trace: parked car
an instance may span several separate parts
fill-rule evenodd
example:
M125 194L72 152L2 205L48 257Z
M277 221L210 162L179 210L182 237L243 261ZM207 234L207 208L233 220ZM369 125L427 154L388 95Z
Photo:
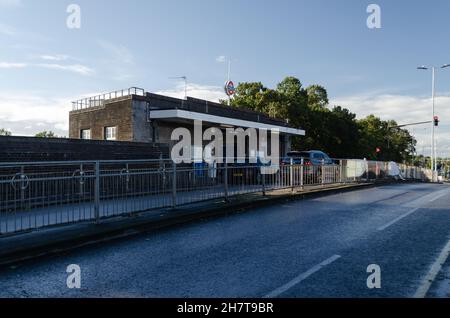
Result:
M302 158L305 165L312 165L316 166L323 165L335 165L334 161L325 153L321 151L315 150L310 151L292 151L287 154L287 157L282 160L282 164L287 165L291 164L291 159L294 164L301 164Z
M315 184L324 182L327 183L333 183L340 179L340 170L332 159L324 152L316 150L310 151L292 151L288 153L286 158L283 159L281 164L285 166L290 165L291 161L295 165L300 165L303 159L304 168L303 172L304 176L304 182L307 184Z

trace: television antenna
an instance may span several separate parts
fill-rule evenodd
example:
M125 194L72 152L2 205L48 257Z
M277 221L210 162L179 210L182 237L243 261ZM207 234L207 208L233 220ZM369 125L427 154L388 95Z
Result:
M169 79L176 80L180 80L180 79L184 80L184 99L187 100L187 76L181 76L177 77L169 77Z

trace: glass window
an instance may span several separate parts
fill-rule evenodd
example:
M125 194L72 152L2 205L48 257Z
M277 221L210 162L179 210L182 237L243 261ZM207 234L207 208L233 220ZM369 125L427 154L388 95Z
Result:
M288 157L301 158L308 158L310 157L310 153L308 152L290 151L292 152L288 152L287 155Z
M314 159L324 159L324 155L320 153L314 153Z
M117 140L117 127L106 127L105 130L105 140Z
M83 130L82 129L80 133L80 137L81 139L90 140L91 138L91 130L89 129L84 129Z

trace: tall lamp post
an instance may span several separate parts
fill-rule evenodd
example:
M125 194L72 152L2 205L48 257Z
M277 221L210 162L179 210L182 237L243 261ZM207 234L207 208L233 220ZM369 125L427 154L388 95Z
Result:
M433 67L421 66L417 68L420 70L430 70L431 68L432 74L432 120L433 118L432 124L431 145L431 153L432 151L431 158L431 166L433 173L433 178L434 180L434 175L437 171L437 154L435 144L436 146L435 139L435 125L434 121L435 113L435 75L437 67ZM440 67L442 69L449 67L450 67L450 64L446 64Z

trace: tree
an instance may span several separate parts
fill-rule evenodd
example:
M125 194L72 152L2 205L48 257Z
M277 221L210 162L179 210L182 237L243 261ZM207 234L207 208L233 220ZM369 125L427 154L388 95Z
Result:
M336 158L360 158L357 140L360 138L358 129L358 125L356 121L356 115L347 109L340 106L335 106L328 115L327 127L328 143L326 144L326 148L331 155Z
M327 107L329 103L328 96L328 94L325 88L319 85L312 85L307 88L308 101L308 105L311 109L315 110L316 109L323 109Z
M398 161L399 162L412 160L415 149L416 141L407 130L389 128L398 125L393 121L384 121L377 117L372 115L360 120L356 120L356 114L341 106L330 107L327 90L321 85L311 85L305 89L299 79L294 77L287 77L278 84L275 89L268 88L260 82L239 83L236 89L236 93L231 100L231 107L243 108L264 113L274 118L286 119L292 127L306 130L306 136L293 138L293 148L297 150L309 150L316 149L325 151L331 156L337 158L366 158L372 160ZM381 153L377 153L377 148L382 149Z
M363 152L360 154L368 159L374 160L378 159L381 160L402 162L411 160L415 151L416 141L410 134L408 130L402 129L393 129L389 128L397 125L396 121L383 121L372 114L364 119L358 121L360 137L358 146ZM382 149L382 153L378 154L375 152L377 147Z
M41 138L58 138L58 137L54 132L50 131L43 131L38 133L34 136L36 137Z
M239 83L236 89L236 93L231 100L231 106L233 107L242 108L250 110L259 112L268 113L270 108L275 109L273 105L275 102L275 105L280 98L275 90L269 89L263 86L261 82L250 82L248 83ZM274 112L273 117L275 117L278 115ZM222 101L222 103L227 103L227 101Z
M11 132L5 129L1 128L0 129L0 136L11 136L12 134Z

